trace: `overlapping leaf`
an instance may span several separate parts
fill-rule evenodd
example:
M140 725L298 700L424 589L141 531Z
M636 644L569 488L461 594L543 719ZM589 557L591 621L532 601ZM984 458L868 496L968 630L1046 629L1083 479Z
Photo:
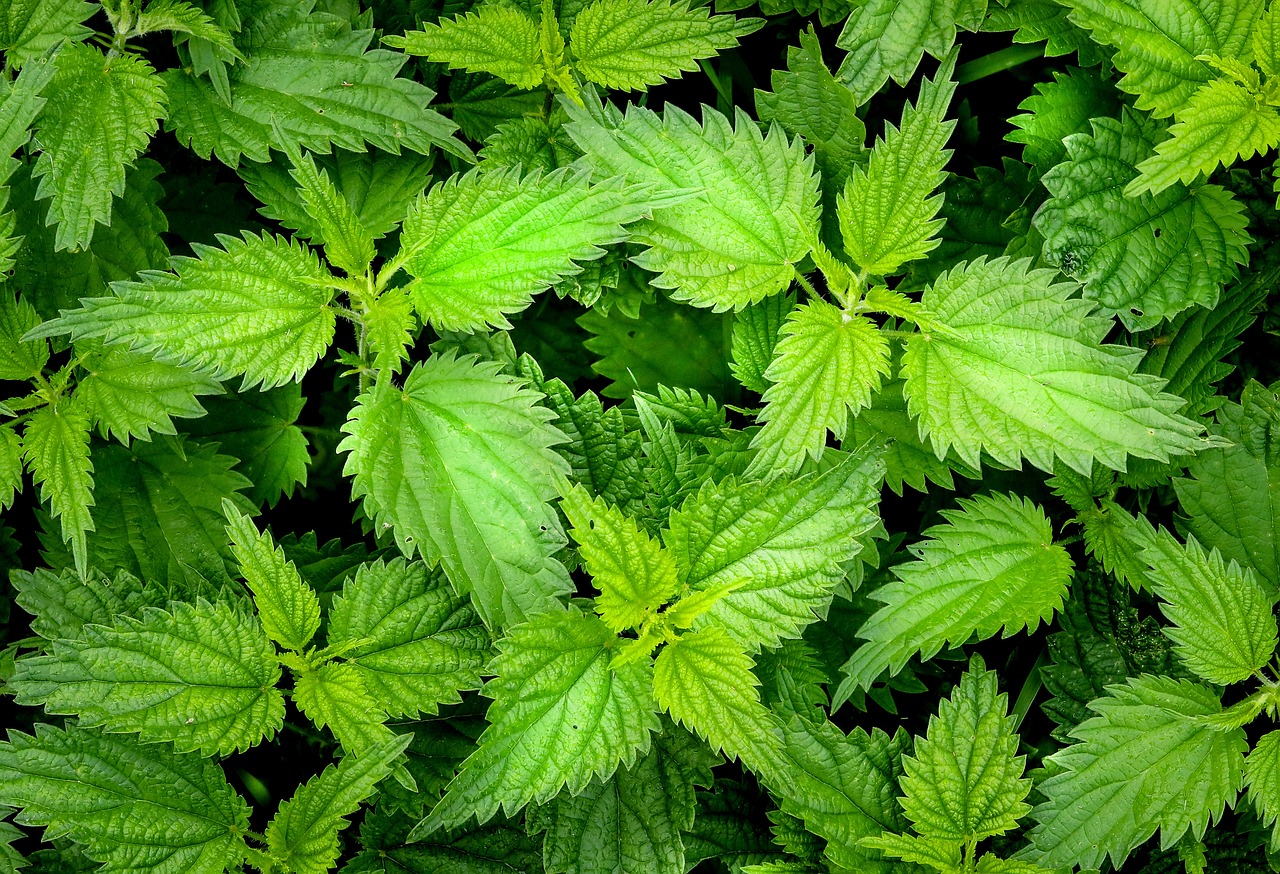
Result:
M0 50L4 51L7 63L16 66L24 66L27 61L49 50L64 40L80 41L91 35L93 31L82 23L95 14L95 6L84 0L27 0L23 2L7 4L0 16Z
M424 23L422 30L408 31L403 37L391 36L386 39L387 44L400 48L410 54L428 57L451 68L490 74L521 89L533 89L541 86L548 71L542 49L539 23L514 5L486 4L461 16L434 23Z
M394 734L385 724L387 713L365 686L361 672L350 663L330 661L313 668L300 660L290 659L291 665L300 667L295 676L294 701L300 711L318 727L329 728L346 753L357 756L388 741Z
M84 572L87 566L87 533L96 527L89 511L94 505L94 467L89 455L90 419L84 408L73 400L39 409L29 419L23 432L23 457L34 482L41 487L41 499L49 502L54 517L60 519L62 539L70 544L77 568Z
M1274 826L1280 810L1280 731L1272 731L1262 737L1248 754L1245 761L1245 782L1248 788L1248 796L1262 821L1264 827L1272 827L1270 846L1274 848L1280 843L1280 832Z
M224 500L223 509L228 521L227 532L231 539L231 549L247 586L250 590L264 630L270 640L284 648L301 651L309 642L320 625L319 602L314 590L303 581L292 562L287 561L282 550L277 548L269 532L260 532L250 519L241 513L230 500Z
M163 606L165 594L156 587L145 587L138 578L126 572L118 571L113 578L93 577L82 580L71 568L58 573L45 569L39 569L33 572L17 571L11 577L11 583L16 592L16 603L33 616L31 630L47 641L78 638L85 624L109 626L115 623L119 615L140 616L146 606Z

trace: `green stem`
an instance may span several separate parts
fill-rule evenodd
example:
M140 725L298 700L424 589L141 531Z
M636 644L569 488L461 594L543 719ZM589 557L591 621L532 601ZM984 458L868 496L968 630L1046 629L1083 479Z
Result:
M964 64L957 70L956 78L957 84L967 84L1010 69L1043 57L1043 46L1039 44L1022 45L1013 45Z
M793 270L795 280L806 292L810 298L815 298L819 297L818 293L812 283L802 274L797 270Z

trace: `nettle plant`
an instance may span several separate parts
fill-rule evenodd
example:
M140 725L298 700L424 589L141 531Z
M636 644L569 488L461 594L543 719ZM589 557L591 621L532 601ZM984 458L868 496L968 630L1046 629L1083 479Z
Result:
M1280 870L1280 691L1275 604L1280 595L1280 387L1273 171L1261 157L1280 144L1280 11L1257 0L838 0L701 5L684 0L418 2L333 0L0 0L0 269L0 507L8 587L1 667L10 729L0 754L0 866L31 871L490 872L975 872ZM1025 97L1012 119L990 96L1018 88Z

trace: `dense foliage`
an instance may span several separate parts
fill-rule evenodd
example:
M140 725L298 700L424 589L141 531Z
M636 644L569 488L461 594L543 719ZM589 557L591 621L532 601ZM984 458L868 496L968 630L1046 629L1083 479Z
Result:
M817 874L1280 871L1280 693L1275 606L1280 596L1280 222L1273 151L1280 143L1280 5L1248 0L540 0L0 0L0 562L5 565L0 667L7 739L0 741L0 872L458 872Z

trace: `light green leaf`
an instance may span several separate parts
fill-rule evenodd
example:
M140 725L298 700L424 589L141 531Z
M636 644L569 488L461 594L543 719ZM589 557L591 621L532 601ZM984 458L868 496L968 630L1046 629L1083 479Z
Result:
M738 19L731 15L710 15L706 7L692 8L687 0L597 0L586 5L574 20L569 36L574 68L587 80L611 89L644 91L648 86L662 84L667 78L678 78L681 72L695 70L699 59L715 57L719 51L736 46L738 39L755 31L764 23L762 19Z
M0 510L7 509L12 505L17 492L22 490L23 461L22 456L22 443L13 427L0 427Z
M282 803L264 832L269 852L282 868L294 874L323 874L333 867L340 853L339 832L348 825L347 817L356 812L363 801L373 795L378 783L392 772L397 760L413 738L411 733L390 738L360 755L348 755L300 787L290 799Z
M206 41L236 59L243 59L237 50L230 34L201 9L184 0L150 0L138 15L133 23L131 36L139 36L159 31L168 31L186 34Z
M92 35L94 30L81 24L97 12L95 5L84 0L22 0L7 3L0 15L0 49L4 52L7 64L17 67L25 66L26 62L43 54L65 40L72 42L83 40Z
M1256 383L1246 384L1240 404L1228 403L1219 410L1213 432L1231 442L1229 446L1210 448L1194 456L1185 477L1173 480L1180 507L1187 518L1187 529L1204 545L1221 553L1224 558L1252 569L1270 592L1280 591L1280 451L1272 435L1280 430L1280 400L1275 392Z
M956 122L944 120L956 86L951 78L954 68L954 54L947 57L932 80L923 81L916 104L905 107L899 127L887 122L885 134L872 149L867 167L855 166L836 205L840 229L847 255L868 274L894 275L905 263L923 257L938 245L936 235L943 223L936 216L942 204L942 196L932 194L944 179L943 168L952 152L944 148Z
M619 640L599 618L572 610L542 614L511 628L498 643L500 652L490 668L498 675L487 683L483 693L493 699L487 715L490 725L480 739L480 747L466 761L439 804L410 834L409 841L439 828L458 826L473 816L483 825L501 807L509 816L529 802L542 803L566 788L571 795L579 794L594 778L608 779L620 764L627 768L650 747L650 734L659 727L653 708L653 668L647 659L612 671L608 665Z
M22 338L26 333L41 324L41 318L27 299L17 297L15 290L7 285L0 287L0 379L19 381L29 380L41 373L49 357L48 344L42 340L24 342Z
M533 89L542 86L548 72L541 48L539 23L514 5L489 3L465 14L436 24L424 23L423 30L407 31L404 36L387 36L383 42L413 55L424 56L435 62L447 64L450 68L490 74L521 89Z
M228 784L218 763L194 754L176 754L164 745L140 745L134 741L74 727L67 731L37 724L34 736L11 730L8 743L0 743L0 803L23 808L16 818L22 824L44 826L47 837L64 836L84 845L86 856L104 863L104 872L151 872L155 874L219 874L238 865L248 851L243 838L249 827L249 806Z
M399 372L402 362L409 358L409 351L419 326L411 299L406 291L399 286L385 289L370 305L362 317L370 347L374 357L373 365L377 370L387 369L394 373Z
M745 649L774 648L783 638L794 637L807 625L825 614L834 588L844 577L843 565L857 556L862 547L858 539L879 522L876 512L883 469L877 448L869 447L846 456L823 472L762 482L726 480L706 484L671 516L669 531L663 535L680 571L681 581L694 592L710 592L732 584L737 588L720 598L696 627L720 627Z
M572 121L565 129L585 154L582 160L603 176L623 175L630 182L653 186L657 195L684 196L678 204L653 208L652 218L633 225L632 239L649 247L631 260L642 267L660 274L651 284L670 290L675 299L718 311L737 309L787 289L794 277L794 266L807 254L819 214L817 180L800 139L791 140L779 129L771 127L767 135L740 109L733 127L725 116L706 109L701 126L684 111L669 105L662 116L632 104L625 115L591 97L583 107L563 104Z
M268 161L270 148L281 148L275 130L308 151L327 153L333 146L355 152L364 151L367 143L398 155L402 148L428 155L433 145L469 161L472 153L452 136L455 125L426 106L435 93L415 81L397 76L406 57L383 49L367 50L375 31L352 29L352 17L315 10L313 3L281 3L265 7L263 14L248 18L236 41L247 60L227 71L230 100L224 99L210 81L184 69L172 69L163 74L171 111L166 126L203 158L213 155L234 168L243 156L258 162Z
M1089 132L1091 119L1115 116L1119 108L1119 100L1114 88L1098 70L1070 66L1066 71L1053 71L1053 81L1035 84L1035 93L1017 106L1025 113L1010 118L1009 123L1015 128L1005 136L1006 141L1024 144L1022 159L1043 172L1063 161L1068 156L1064 140L1072 134ZM1065 15L1065 10L1050 1L1052 8Z
M1271 151L1280 141L1280 111L1237 82L1223 78L1204 83L1177 111L1178 122L1169 129L1170 138L1156 145L1155 154L1138 164L1139 176L1125 186L1124 195L1133 196L1147 192L1158 193L1179 182L1189 184L1217 169Z
M358 755L388 740L394 734L385 724L387 713L365 686L361 672L352 664L344 662L327 662L313 668L298 656L285 661L295 672L294 703L318 728L328 727L347 754Z
M1158 125L1126 109L1120 119L1093 119L1093 135L1077 134L1066 138L1067 160L1045 173L1043 182L1052 195L1036 214L1033 224L1044 237L1044 258L1084 285L1084 296L1099 303L1102 315L1118 314L1129 331L1146 330L1191 305L1213 307L1223 284L1234 277L1237 266L1248 261L1245 207L1219 186L1201 185L1190 189L1179 184L1155 194L1121 194L1116 182L1130 178L1158 135Z
M941 60L953 46L958 28L976 32L987 10L987 0L854 0L849 4L853 10L836 42L837 46L849 52L835 75L852 92L860 106L877 93L891 76L899 85L906 85L917 68L925 52Z
M95 526L89 510L94 506L94 467L89 457L90 420L85 410L73 401L44 407L34 412L27 422L23 435L23 458L34 482L41 487L41 500L49 503L54 517L61 520L62 539L70 544L77 569L83 574L87 567L87 550L86 532L93 531Z
M1215 76L1212 67L1197 58L1208 53L1230 58L1247 56L1250 33L1262 9L1262 0L1065 0L1072 9L1071 21L1089 31L1094 41L1117 49L1112 59L1117 69L1125 74L1118 83L1120 90L1137 96L1136 108L1151 111L1157 119L1178 113L1201 85Z
M554 474L567 472L567 464L549 448L565 436L547 423L553 413L537 405L538 395L514 378L500 374L500 365L444 353L415 366L400 389L385 378L362 396L343 430L349 435L338 448L349 453L344 472L355 477L352 495L365 497L367 515L392 531L406 556L418 551L430 562L441 562L457 592L470 594L487 625L493 629L559 606L559 597L572 588L565 568L554 556L565 540L557 517L549 502L555 495Z
M1008 696L998 693L998 679L976 655L951 696L940 703L938 713L930 718L926 737L916 739L914 754L903 759L906 776L902 778L903 808L917 832L926 837L959 842L972 842L1010 831L1032 808L1023 802L1031 788L1031 781L1022 777L1026 756L1016 756L1019 740L1011 717L1007 716Z
M952 445L963 460L976 467L983 449L1001 464L1017 469L1024 457L1041 470L1052 470L1055 456L1072 469L1087 475L1094 460L1114 469L1125 470L1127 455L1164 461L1171 456L1189 454L1209 445L1199 425L1178 414L1182 399L1160 392L1164 381L1135 371L1143 351L1100 343L1113 322L1091 314L1091 302L1069 297L1074 286L1054 283L1051 270L1030 270L1028 262L1000 259L969 262L944 275L924 293L921 303L952 331L918 334L908 339L903 361L909 410L920 418L921 434L929 436L941 458Z
M290 174L297 184L306 213L314 222L324 243L326 258L349 276L360 277L366 272L375 255L373 233L361 221L359 216L335 186L324 169L319 169L310 154L303 153L290 143L284 143L293 165Z
M1272 4L1261 15L1251 33L1251 46L1255 62L1269 80L1280 74L1280 8Z
M959 499L960 509L940 511L947 523L925 530L929 539L911 548L918 560L891 568L897 579L872 592L871 597L885 604L857 632L865 640L841 669L846 676L834 698L843 703L856 688L867 689L886 668L895 675L916 652L927 661L946 644L959 645L976 633L983 640L1003 631L1005 638L1025 629L1032 631L1061 608L1072 573L1072 561L1064 547L1053 543L1053 529L1043 510L1028 500L1004 495Z
M46 102L37 121L35 138L42 150L32 172L40 181L36 199L52 197L46 224L57 224L55 249L83 249L90 243L96 224L110 224L113 195L122 195L125 185L125 170L146 147L164 111L165 89L152 67L138 55L125 53L106 58L94 47L74 42L58 52L54 77L41 93Z
M1269 845L1272 851L1280 844L1280 829L1275 827L1277 816L1280 812L1280 731L1272 731L1261 737L1246 757L1244 770L1248 796L1264 826L1272 829Z
M732 356L729 366L734 376L744 387L761 394L768 390L772 383L764 375L772 361L781 330L789 313L794 309L796 302L793 294L771 296L738 312L734 317L732 343Z
M750 445L758 450L748 469L747 476L788 475L796 473L808 458L819 458L826 444L828 430L839 440L845 436L850 416L867 406L890 368L888 339L869 318L855 315L817 298L792 310L781 329L772 362L763 375L772 385L762 394L765 405L758 418L765 424Z
M339 649L357 672L366 690L393 716L417 717L421 713L436 714L439 705L460 702L459 691L480 689L480 676L490 657L490 639L472 606L452 591L439 571L429 572L423 564L396 559L363 564L345 584L328 611L328 646Z
M269 532L260 532L251 520L240 512L231 500L224 500L223 507L233 556L250 591L267 637L283 648L300 651L310 642L320 624L319 602L315 591L303 581L292 562L287 561L283 551L276 546Z
M1200 839L1210 821L1217 821L1242 787L1246 741L1241 729L1219 730L1202 720L1222 711L1217 695L1202 685L1163 677L1145 676L1109 688L1109 695L1089 704L1097 715L1070 732L1078 742L1047 759L1052 775L1037 787L1047 799L1032 811L1039 823L1031 833L1031 860L1047 868L1072 865L1097 869L1108 856L1118 868L1131 851L1160 829L1162 847L1172 846L1186 833Z
M206 412L196 397L223 393L221 385L209 375L153 358L150 354L131 350L123 346L103 346L95 341L82 341L77 347L83 370L77 382L74 395L90 412L102 437L110 434L127 446L131 438L149 440L152 432L169 435L177 433L171 417L191 418L204 416Z
M1174 625L1165 630L1180 657L1195 674L1219 686L1239 682L1254 674L1271 659L1277 645L1277 628L1273 610L1278 594L1265 591L1251 570L1232 561L1228 564L1217 550L1207 551L1191 536L1184 547L1163 527L1140 555L1149 566L1147 578L1155 592L1164 600L1160 609Z
M31 631L48 641L79 638L83 627L88 624L108 626L113 625L121 614L138 617L147 606L162 606L167 599L159 587L145 587L139 579L125 571L117 571L113 578L95 575L83 580L70 568L58 573L45 569L32 572L14 570L9 579L17 594L15 601L32 616Z
M901 832L908 827L898 802L902 753L911 747L911 737L900 727L892 738L877 728L870 734L858 727L846 735L829 720L813 721L793 715L783 720L788 765L796 780L795 789L778 799L782 810L803 820L806 828L828 841L824 853L836 867L871 874L894 874L894 864L875 858L860 845L860 840L886 831Z
M958 841L933 837L921 837L886 832L882 835L861 839L860 846L877 850L892 858L911 864L927 866L941 872L956 874L965 870L962 866L962 846Z
M511 327L504 315L526 308L538 292L581 270L579 262L600 258L606 246L628 238L622 225L634 221L650 209L650 199L618 179L590 185L586 174L561 171L545 174L537 172L521 177L519 167L487 172L474 171L434 187L411 208L401 236L402 259L413 278L407 289L420 316L439 330L474 330L489 325Z
M679 587L675 555L641 529L636 522L602 499L594 499L580 484L561 492L561 507L572 526L571 533L579 545L579 552L595 586L601 593L596 599L595 609L610 629L619 632L638 627L674 595Z
M194 244L198 258L174 257L174 273L146 272L141 281L114 284L115 296L82 299L82 309L67 311L28 336L37 337L69 332L74 338L101 337L107 344L122 344L183 366L207 371L218 380L243 375L242 389L261 385L265 389L299 379L320 358L333 338L336 318L330 304L334 279L310 250L295 241L271 235L257 236L246 233L242 239L219 235L221 249Z
M273 736L283 723L284 698L275 687L281 675L274 650L255 620L227 603L171 602L167 610L148 608L137 618L119 616L114 627L84 625L76 639L55 641L50 654L18 660L18 672L9 683L23 705L42 704L49 713L78 715L82 726L103 726L111 732L138 732L143 743L172 742L179 752L198 750L203 756L224 756L249 748Z
M664 647L654 662L653 693L660 707L674 719L731 759L738 759L765 782L781 789L789 785L789 776L781 764L784 747L780 721L760 701L758 680L751 670L755 662L721 627L710 626L684 635Z

